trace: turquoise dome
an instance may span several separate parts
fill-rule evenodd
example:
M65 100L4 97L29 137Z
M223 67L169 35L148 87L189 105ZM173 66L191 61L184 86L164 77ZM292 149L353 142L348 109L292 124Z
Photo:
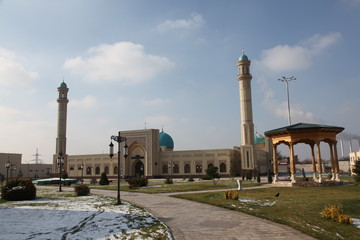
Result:
M159 134L159 139L160 147L166 147L172 149L174 148L174 142L170 135L169 135L163 131L162 130Z
M239 58L239 61L243 61L244 60L248 61L248 57L243 53Z
M264 144L265 142L265 137L260 134L256 132L254 135L254 138L255 144Z
M60 88L67 88L67 84L63 81L60 85Z

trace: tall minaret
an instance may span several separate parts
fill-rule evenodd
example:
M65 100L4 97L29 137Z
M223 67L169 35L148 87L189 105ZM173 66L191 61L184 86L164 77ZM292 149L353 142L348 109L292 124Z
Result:
M56 143L55 162L60 153L61 154L62 154L65 160L64 163L64 168L62 169L66 169L66 157L67 159L66 150L66 137L67 115L67 105L69 101L67 97L67 94L69 89L64 81L63 81L58 88L58 93L59 93L57 101L58 105L58 117L57 134Z
M252 77L250 73L250 62L246 56L243 51L237 63L238 69L238 74L237 78L239 83L240 97L241 126L241 144L242 166L243 169L254 169L255 165L254 138L254 128L252 110L251 82Z

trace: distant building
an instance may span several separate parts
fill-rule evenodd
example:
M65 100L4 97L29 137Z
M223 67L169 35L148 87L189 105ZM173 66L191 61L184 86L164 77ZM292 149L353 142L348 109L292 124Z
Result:
M52 168L52 164L23 164L21 163L22 159L22 154L14 153L0 153L0 172L4 177L8 176L9 179L21 177L32 178L32 179L37 178L46 178L51 176ZM5 168L5 164L9 161L10 165L9 169L8 170Z
M350 170L352 175L354 175L353 170L356 161L360 161L360 151L358 152L350 152L349 157L350 155Z

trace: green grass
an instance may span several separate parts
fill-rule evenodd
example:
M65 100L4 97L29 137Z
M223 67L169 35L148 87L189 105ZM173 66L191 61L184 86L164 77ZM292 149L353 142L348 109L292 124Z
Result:
M353 226L334 222L330 220L321 217L321 212L324 207L329 204L338 204L343 206L344 214L354 218L360 218L360 185L351 185L347 186L327 187L291 188L268 188L240 191L240 199L253 200L248 202L236 200L224 200L224 192L212 193L177 195L177 197L210 204L225 208L242 212L259 217L267 219L271 221L287 225L304 233L319 239L341 239L338 234L344 239L359 239L360 229ZM281 193L277 199L274 195L278 193Z
M173 184L164 184L164 180L155 180L151 179L148 186L135 189L129 189L127 182L121 182L120 187L121 191L128 191L146 193L158 193L181 192L196 191L205 190L228 189L237 188L237 184L236 180L220 180L215 186L212 180L204 180L191 182L179 180L174 182ZM117 183L112 184L103 186L97 184L87 185L91 188L101 189L108 190L117 190ZM246 181L243 182L243 187L258 186L265 183L261 183Z

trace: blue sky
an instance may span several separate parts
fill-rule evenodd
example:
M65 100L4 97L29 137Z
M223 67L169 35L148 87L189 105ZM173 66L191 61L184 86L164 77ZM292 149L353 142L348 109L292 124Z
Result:
M34 159L33 155L38 147L42 160L50 162L55 149L57 109L56 103L57 89L63 78L69 87L68 124L68 154L86 154L107 152L110 136L121 130L143 129L146 121L146 128L162 129L173 137L176 150L231 148L240 144L240 117L236 62L243 49L251 61L254 124L258 133L287 125L287 108L285 84L276 80L283 76L294 76L298 79L290 83L290 98L293 123L302 122L320 123L345 127L347 135L357 139L360 134L359 124L360 48L360 0L246 1L230 0L224 1L186 0L182 1L146 0L112 1L88 0L84 1L0 0L0 151L22 153L24 162ZM357 150L359 142L353 141L353 148ZM299 158L307 158L307 152Z

